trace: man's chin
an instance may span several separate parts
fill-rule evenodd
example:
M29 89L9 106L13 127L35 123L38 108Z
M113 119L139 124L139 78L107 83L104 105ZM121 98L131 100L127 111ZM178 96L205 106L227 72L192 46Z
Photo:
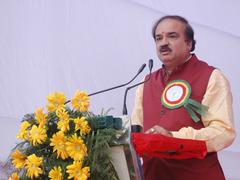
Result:
M163 64L167 67L171 67L173 63L173 60L171 59L164 58L166 59L161 60Z
M161 56L161 61L165 64L171 63L172 62L172 58L169 56Z

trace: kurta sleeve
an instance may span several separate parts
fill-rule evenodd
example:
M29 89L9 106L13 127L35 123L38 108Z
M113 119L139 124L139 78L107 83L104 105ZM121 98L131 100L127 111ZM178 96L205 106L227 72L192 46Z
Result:
M212 73L210 77L206 92L201 103L209 107L208 111L206 115L202 116L202 121L205 127L201 129L197 130L191 127L186 127L182 128L178 131L173 131L172 133L174 137L188 139L204 140L206 143L208 152L213 152L218 151L231 145L236 135L234 128L232 106L232 96L230 86L228 81L218 69L215 69Z

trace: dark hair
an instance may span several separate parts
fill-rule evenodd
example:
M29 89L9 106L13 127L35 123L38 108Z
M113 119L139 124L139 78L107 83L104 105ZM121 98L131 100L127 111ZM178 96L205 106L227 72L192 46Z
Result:
M155 23L152 29L152 35L155 41L155 32L158 25L159 24L164 20L167 19L171 19L176 20L184 24L185 26L185 35L188 40L192 41L191 53L193 50L194 52L196 41L194 39L194 31L193 29L186 19L180 16L174 15L169 15L165 16L161 18L157 21Z

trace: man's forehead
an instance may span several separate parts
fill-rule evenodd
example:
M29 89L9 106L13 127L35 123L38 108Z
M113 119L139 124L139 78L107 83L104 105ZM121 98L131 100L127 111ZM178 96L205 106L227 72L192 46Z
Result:
M168 33L170 32L174 32L178 33L184 31L185 29L185 25L181 22L177 20L173 19L165 19L157 25L156 32L164 32Z

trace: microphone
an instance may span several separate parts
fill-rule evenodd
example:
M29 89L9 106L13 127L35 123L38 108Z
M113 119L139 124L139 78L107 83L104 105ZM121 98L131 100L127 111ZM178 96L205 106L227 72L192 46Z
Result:
M129 84L134 80L135 80L135 79L143 70L146 66L145 62L139 69L136 75L128 82L121 85L120 85L110 88L103 90L93 93L89 94L89 96L91 96L101 93L115 89L125 86Z
M149 74L148 78L145 80L141 82L131 86L127 87L124 94L124 98L123 109L123 113L121 114L126 115L128 114L127 109L126 102L127 96L127 92L131 89L135 87L148 81L151 77L152 70L153 66L153 61L151 58L148 63L150 73Z
M102 93L112 90L119 88L120 88L129 84L136 79L137 76L143 71L146 66L145 62L143 65L142 63L142 65L139 69L136 75L128 82L117 86L106 89L92 93L87 96L91 96ZM69 100L64 103L66 104L70 102L71 101Z

